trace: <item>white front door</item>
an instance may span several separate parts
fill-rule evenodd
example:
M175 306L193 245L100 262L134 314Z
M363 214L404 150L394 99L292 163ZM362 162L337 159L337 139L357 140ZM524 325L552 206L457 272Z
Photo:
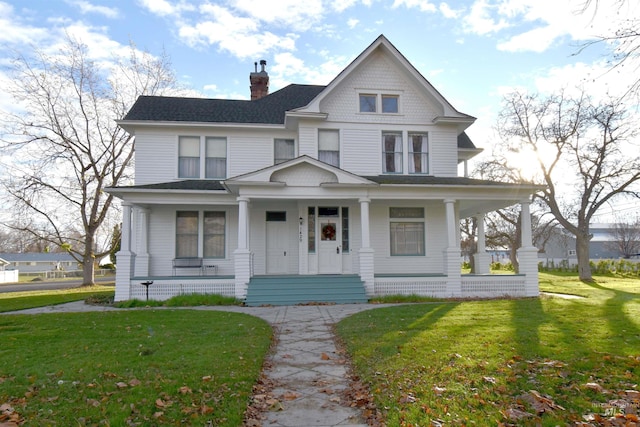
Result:
M318 251L319 249L318 269L320 274L340 274L342 271L342 258L340 218L337 216L335 217L319 217L319 240Z
M283 218L274 215L271 219L268 214L266 224L266 274L284 274L288 273L288 267L287 260L290 255L288 246L289 236L289 231L287 227L286 216Z

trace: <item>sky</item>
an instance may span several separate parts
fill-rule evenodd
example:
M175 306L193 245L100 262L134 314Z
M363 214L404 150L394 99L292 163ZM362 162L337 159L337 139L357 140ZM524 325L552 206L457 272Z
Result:
M237 99L249 99L249 73L254 71L254 62L266 59L271 93L291 83L326 85L382 33L459 111L478 117L468 132L475 144L489 152L494 138L491 130L501 106L502 95L517 88L543 93L584 84L593 95L622 93L640 69L628 66L606 72L611 45L604 43L584 46L599 36L612 34L625 19L640 19L640 2L629 1L619 6L619 0L591 0L587 7L584 0L271 0L0 0L0 108L10 108L11 101L1 88L6 84L5 67L14 54L35 45L45 50L54 48L67 33L83 41L94 59L106 60L127 51L129 43L158 56L163 50L170 58L180 82L196 96Z

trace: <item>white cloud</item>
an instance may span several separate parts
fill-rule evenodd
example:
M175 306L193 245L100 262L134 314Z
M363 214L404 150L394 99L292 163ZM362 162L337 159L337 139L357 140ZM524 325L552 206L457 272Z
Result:
M359 0L333 0L330 4L331 9L339 13L340 13L349 8L355 5L358 1ZM371 3L368 1L361 2L367 6L370 6Z
M151 12L157 15L162 16L167 16L176 14L180 10L169 2L165 0L139 0L139 3L145 8Z
M585 10L585 0L476 0L471 7L469 12L464 18L464 30L469 33L484 35L494 34L508 29L509 33L497 47L502 51L521 51L543 52L552 46L559 40L567 37L574 41L582 42L593 39L598 36L613 35L617 29L624 28L624 22L637 22L640 18L640 3L631 0L604 6L601 1L597 8L598 2L590 2Z
M43 28L38 28L30 25L14 13L14 7L6 3L0 2L0 28L3 28L0 32L0 43L10 46L25 44L38 44L42 41L46 40L50 33Z
M395 0L391 8L397 8L401 6L404 6L410 9L415 8L423 12L436 12L437 10L436 6L428 0Z
M463 11L463 9L455 10L450 7L447 3L443 2L439 4L439 10L445 18L452 19L456 19L460 16Z
M110 7L91 4L90 2L83 0L68 0L67 3L77 7L83 15L84 14L95 13L100 14L108 18L117 18L119 14L118 9Z
M355 28L358 24L360 22L358 19L352 18L347 21L347 26L351 29Z
M465 31L471 33L481 35L485 35L498 32L503 29L508 27L509 23L504 18L494 19L492 15L493 11L497 10L497 7L488 3L488 0L476 0L472 6L468 15L464 19L464 23Z
M253 0L235 0L230 4L230 8L243 14L254 20L299 31L307 30L322 19L324 11L322 0L281 0L275 1Z
M340 72L346 67L351 59L343 56L333 56L319 55L325 60L320 65L314 66L310 66L301 59L295 56L290 52L275 54L274 61L274 65L269 68L271 87L283 87L291 82L326 85Z

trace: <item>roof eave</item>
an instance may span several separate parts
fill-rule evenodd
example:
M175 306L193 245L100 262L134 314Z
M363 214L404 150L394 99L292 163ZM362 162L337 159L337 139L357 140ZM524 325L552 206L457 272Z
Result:
M163 121L141 120L132 121L130 120L120 120L115 122L122 128L131 134L135 134L135 129L147 127L162 127L166 128L175 127L185 127L183 126L202 128L209 127L232 128L270 129L281 129L285 128L285 124L253 123L227 122L199 122L177 121Z

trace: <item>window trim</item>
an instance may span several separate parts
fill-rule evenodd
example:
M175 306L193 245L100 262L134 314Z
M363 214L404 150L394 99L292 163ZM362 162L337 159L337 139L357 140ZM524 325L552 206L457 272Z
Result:
M296 142L295 138L273 138L273 142L272 146L273 150L273 164L276 165L296 158ZM276 155L277 155L276 144L277 141L291 141L293 145L293 153L291 158L277 158Z
M404 150L405 146L404 139L404 132L400 131L382 131L380 139L382 156L382 162L381 166L382 170L382 174L404 174ZM386 151L385 136L394 134L396 137L400 136L400 151ZM395 170L391 171L387 170L387 155L390 154L394 156L394 169L396 169L395 164L398 160L399 157L399 170Z
M426 256L426 231L425 208L420 206L406 206L404 207L389 207L388 216L389 214L389 255L393 257L407 257ZM395 253L394 248L394 240L393 236L394 232L393 224L403 225L416 224L420 224L422 228L422 232L420 238L421 242L417 242L421 244L416 253ZM401 210L407 210L404 212L409 212L410 209L415 209L421 214L414 216L403 216L396 214L401 212ZM394 216L394 209L397 212Z
M177 136L176 165L176 170L175 175L177 179L217 180L225 180L228 176L228 136L212 135L190 135L186 134ZM207 166L207 141L210 139L219 139L225 141L225 176L213 177L208 177ZM198 168L197 176L186 176L181 174L180 162L181 164L180 147L182 138L187 138L198 139L199 144L198 147L197 170Z
M317 159L324 162L320 157L320 153L337 153L337 164L325 162L326 163L339 168L341 163L341 137L339 129L318 129L318 147L317 145L318 150ZM320 142L321 141L320 134L324 132L336 134L338 139L338 150L320 150Z
M408 131L407 134L407 168L408 174L413 175L429 175L431 170L430 165L430 144L429 133L425 131L426 132ZM426 139L426 151L418 152L413 152L413 144L412 137L414 136L424 136ZM427 171L415 172L415 161L412 161L413 156L419 153L421 155L421 159L426 159L421 168ZM412 164L414 171L411 171Z
M174 214L175 221L174 222L175 229L174 230L174 258L188 258L195 257L192 255L178 255L178 218L180 213L196 213L197 215L196 246L196 257L208 259L226 259L228 249L227 247L228 241L227 237L229 232L228 225L228 213L226 209L218 210L176 210ZM205 246L205 237L209 235L220 235L220 233L211 233L205 234L205 215L208 213L221 213L224 219L224 223L222 236L223 240L222 253L220 256L204 256Z
M375 115L384 115L389 116L402 114L402 91L386 90L382 91L378 90L356 89L357 103L357 107L356 109L358 114ZM396 100L397 111L393 112L385 112L383 108L384 105L383 98L395 98ZM375 102L374 111L363 111L362 106L362 97L375 97Z

